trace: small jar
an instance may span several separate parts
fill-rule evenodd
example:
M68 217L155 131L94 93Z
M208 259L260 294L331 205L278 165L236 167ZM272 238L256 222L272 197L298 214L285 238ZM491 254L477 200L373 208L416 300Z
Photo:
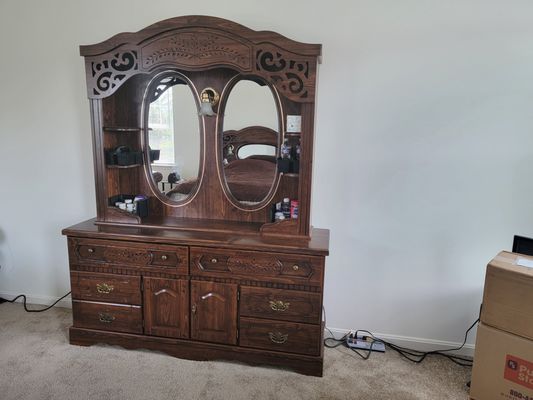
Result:
M279 211L280 212L276 212L274 217L275 221L280 221L285 219L285 214L284 216L283 212Z
M133 200L131 199L126 199L124 202L124 203L129 204L133 203Z
M120 202L118 207L122 210L126 210L126 204L122 202Z
M126 206L126 210L131 213L133 213L134 209L134 204L132 203L127 203Z
M284 198L281 205L281 210L286 218L290 218L291 216L291 212L290 199L288 198Z

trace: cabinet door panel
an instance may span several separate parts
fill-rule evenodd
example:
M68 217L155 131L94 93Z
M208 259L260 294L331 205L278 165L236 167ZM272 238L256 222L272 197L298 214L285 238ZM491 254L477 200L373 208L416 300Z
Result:
M210 282L201 282L193 281L191 284L191 316L192 320L191 337L197 340L229 344L237 344L237 284L225 284Z
M149 335L179 338L189 338L189 304L188 281L154 278L145 277L144 280L144 307L145 333Z

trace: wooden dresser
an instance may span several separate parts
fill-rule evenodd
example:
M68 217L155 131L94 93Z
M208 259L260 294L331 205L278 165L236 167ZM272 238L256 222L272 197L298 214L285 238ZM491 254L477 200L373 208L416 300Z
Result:
M321 46L298 43L272 32L256 32L232 22L213 17L189 16L162 21L136 33L123 33L99 44L80 47L86 62L88 93L91 105L95 168L97 217L62 230L68 241L74 324L70 329L70 343L80 345L107 343L130 348L145 348L162 351L174 356L198 360L222 359L287 367L304 374L321 376L323 363L323 335L322 308L325 260L329 250L329 231L310 227L310 212L316 71ZM242 80L262 86L275 104L274 124L269 127L247 123L240 127L229 126L228 99ZM180 182L190 183L168 192L152 178L170 165L179 168L179 151L190 141L198 141L198 153L191 176L181 176ZM163 95L172 91L169 103L177 103L179 94L173 86L186 87L196 111L187 115L173 115L174 134L155 132L165 120ZM158 163L155 146L175 148L174 162ZM184 139L180 120L190 116L199 126L189 139ZM239 153L241 145L272 146L272 152L258 150L250 156ZM288 198L291 205L290 216L284 207L285 218L273 217ZM265 179L257 179L258 172L275 171ZM251 164L266 168L250 171ZM243 165L238 175L228 175ZM246 198L249 193L261 198Z

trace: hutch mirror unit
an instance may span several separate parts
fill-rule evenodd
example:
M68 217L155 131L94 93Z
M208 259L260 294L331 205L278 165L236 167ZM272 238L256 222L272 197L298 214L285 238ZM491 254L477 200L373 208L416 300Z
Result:
M164 20L135 33L120 33L101 43L79 47L85 60L87 87L91 111L97 211L95 218L62 230L68 239L73 308L73 325L70 329L70 343L80 345L103 343L158 350L178 357L201 360L222 359L287 367L305 374L322 376L323 336L322 305L325 259L329 251L329 230L310 227L310 216L316 75L322 46L297 42L270 31L255 31L224 19L202 16L187 16Z

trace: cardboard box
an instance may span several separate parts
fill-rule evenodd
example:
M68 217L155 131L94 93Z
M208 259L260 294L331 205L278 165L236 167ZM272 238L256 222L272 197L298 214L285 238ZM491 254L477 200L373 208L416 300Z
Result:
M486 325L482 323L478 326L470 394L471 398L477 400L518 400L533 399L533 341Z
M487 265L482 309L480 319L485 324L526 338L533 339L533 257L507 252L501 252Z

